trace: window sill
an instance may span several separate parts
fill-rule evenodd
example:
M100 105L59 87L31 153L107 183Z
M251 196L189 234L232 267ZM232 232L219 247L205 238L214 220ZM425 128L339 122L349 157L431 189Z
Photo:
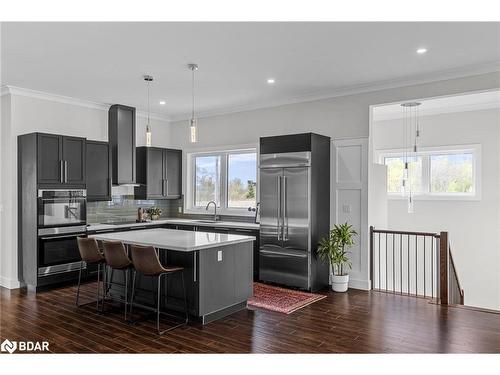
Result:
M244 209L240 210L222 209L217 208L217 215L235 216L248 217L255 217L255 212ZM208 211L204 209L187 208L183 209L185 214L191 214L211 216L213 217L214 214L213 207L210 207Z
M416 201L480 201L481 197L477 195L459 195L455 196L449 195L414 195L413 198ZM400 195L392 195L388 194L387 199L393 201L402 201L408 199Z

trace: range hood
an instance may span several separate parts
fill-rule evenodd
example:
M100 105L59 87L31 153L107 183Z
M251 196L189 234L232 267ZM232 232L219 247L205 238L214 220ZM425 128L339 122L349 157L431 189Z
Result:
M108 113L108 137L111 148L112 156L112 184L123 186L139 186L136 182L136 109L132 107L116 104L110 107Z

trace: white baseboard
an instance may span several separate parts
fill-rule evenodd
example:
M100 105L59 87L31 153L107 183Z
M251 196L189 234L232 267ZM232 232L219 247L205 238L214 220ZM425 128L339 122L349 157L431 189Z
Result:
M0 277L0 286L9 289L16 289L21 287L21 283L17 280L12 279L1 276Z
M356 289L365 290L369 290L371 289L371 285L370 280L364 280L354 279L350 279L349 282L349 288Z

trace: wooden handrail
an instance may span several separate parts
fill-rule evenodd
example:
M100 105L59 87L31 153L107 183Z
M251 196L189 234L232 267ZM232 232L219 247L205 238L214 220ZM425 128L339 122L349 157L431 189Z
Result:
M428 232L418 232L408 231L388 230L384 230L376 229L373 227L371 227L373 233L378 233L397 234L406 235L427 236L432 236L438 238L439 238L440 235L436 233Z

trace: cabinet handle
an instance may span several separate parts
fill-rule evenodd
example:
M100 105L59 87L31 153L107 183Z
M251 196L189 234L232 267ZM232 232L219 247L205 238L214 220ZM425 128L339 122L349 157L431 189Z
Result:
M163 178L162 181L162 194L160 195L165 196L165 182L164 184L165 180Z
M64 182L67 183L68 181L68 166L67 161L64 161L64 175L65 177Z
M60 171L60 183L63 183L64 181L64 174L63 161L61 160L59 161Z
M166 196L170 195L169 194L169 192L168 189L169 191L168 186L168 179L165 179L166 187Z

